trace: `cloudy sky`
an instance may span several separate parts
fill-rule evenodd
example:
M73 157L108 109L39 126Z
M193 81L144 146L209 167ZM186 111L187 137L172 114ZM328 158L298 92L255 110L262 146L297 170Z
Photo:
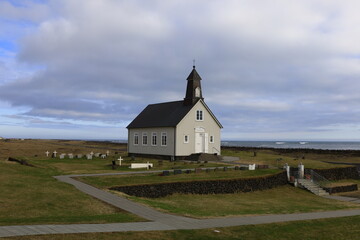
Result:
M360 140L360 1L308 0L299 1L291 0L191 0L157 0L30 0L26 1L0 0L0 137L80 139L127 139L126 125L148 104L182 99L185 95L186 79L192 68L193 59L196 59L196 68L202 78L203 94L206 102L224 126L222 133L223 139L232 140Z

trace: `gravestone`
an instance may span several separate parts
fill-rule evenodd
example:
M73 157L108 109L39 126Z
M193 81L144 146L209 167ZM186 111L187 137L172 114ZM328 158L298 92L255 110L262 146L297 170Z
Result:
M227 171L229 169L227 167L223 167L223 171Z
M83 155L82 154L78 154L75 156L79 159L83 157Z
M94 156L96 157L100 157L101 153L95 153Z
M101 154L101 158L104 159L108 156L105 154Z
M109 152L110 153L108 149L106 152L106 156L109 156Z
M94 155L91 154L87 154L86 156L87 160L92 160L92 156Z
M256 164L249 164L249 170L255 170L256 168Z
M56 158L56 156L57 152L55 150L52 154L52 158Z
M68 154L69 159L73 159L73 154L71 153Z
M60 154L60 159L64 159L66 154Z
M174 175L181 174L182 174L182 170L178 169L175 169L174 171Z
M168 171L163 171L163 174L161 175L165 176L169 176L170 174L170 172Z
M45 152L46 156L47 157L48 157L50 152L48 151Z

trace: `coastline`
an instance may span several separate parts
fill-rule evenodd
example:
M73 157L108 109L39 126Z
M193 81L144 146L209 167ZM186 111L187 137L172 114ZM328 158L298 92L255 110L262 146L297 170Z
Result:
M310 153L317 154L326 154L348 156L356 157L360 157L360 150L343 149L339 150L333 149L325 149L303 148L283 148L261 147L254 147L234 146L221 146L222 149L225 149L237 151L253 151L266 150L270 150L275 152L279 154L290 154L294 153L303 154L312 154Z

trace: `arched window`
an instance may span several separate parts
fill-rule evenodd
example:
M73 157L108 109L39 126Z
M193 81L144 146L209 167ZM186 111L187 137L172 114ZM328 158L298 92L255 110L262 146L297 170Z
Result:
M198 86L195 90L195 97L200 97L200 89Z

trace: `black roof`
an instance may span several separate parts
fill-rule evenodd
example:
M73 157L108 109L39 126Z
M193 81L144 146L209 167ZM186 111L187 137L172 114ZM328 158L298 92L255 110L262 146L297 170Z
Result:
M192 108L195 105L184 105L182 101L176 101L172 102L168 102L155 104L151 104L146 107L126 128L137 128L158 127L175 127L185 116Z

